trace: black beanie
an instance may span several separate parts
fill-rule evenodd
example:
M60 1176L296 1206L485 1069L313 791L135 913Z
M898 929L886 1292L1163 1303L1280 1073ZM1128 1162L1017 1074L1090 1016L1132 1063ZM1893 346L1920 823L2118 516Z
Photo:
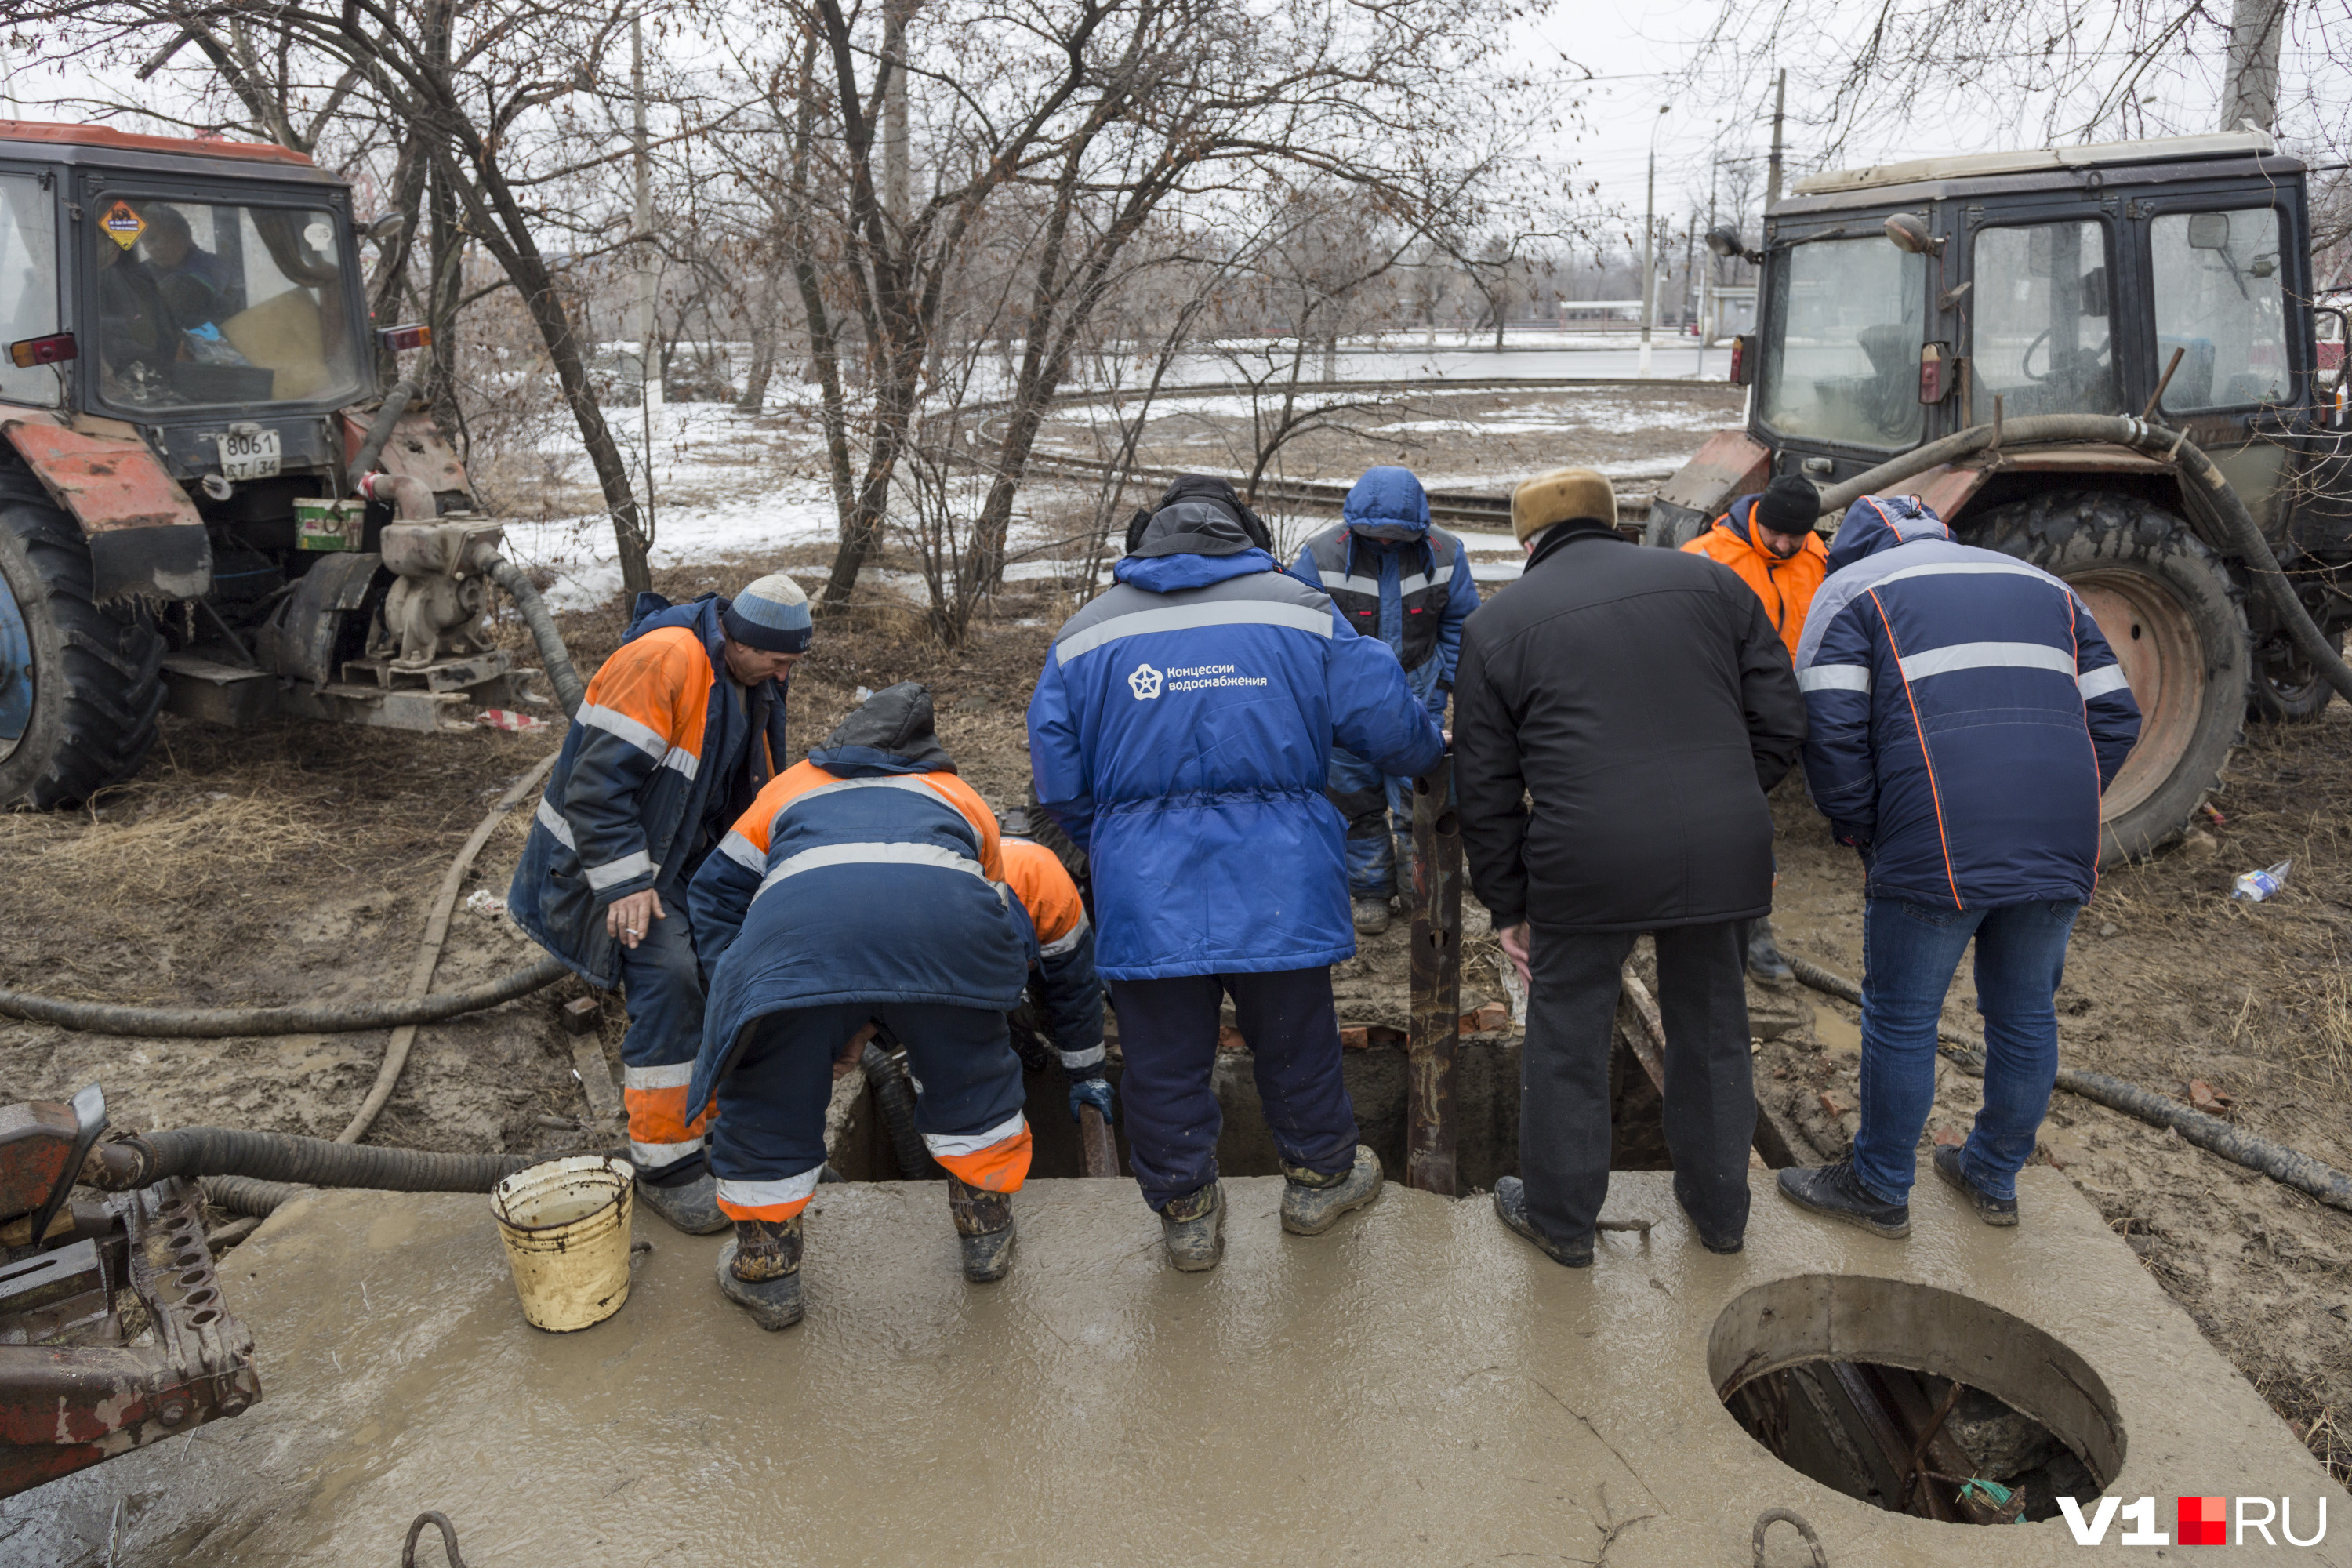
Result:
M1755 507L1755 520L1765 528L1779 533L1801 536L1812 531L1822 512L1819 491L1811 482L1796 475L1784 475L1770 481Z

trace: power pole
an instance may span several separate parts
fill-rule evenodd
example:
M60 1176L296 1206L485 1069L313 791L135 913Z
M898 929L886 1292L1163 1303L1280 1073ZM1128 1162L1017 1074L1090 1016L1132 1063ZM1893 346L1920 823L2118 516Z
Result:
M1683 281L1683 326L1687 329L1695 326L1696 285L1695 253L1697 215L1694 207L1686 233L1685 276ZM1697 342L1698 361L1694 375L1703 374L1705 344L1703 331L1694 331L1693 336Z
M908 118L907 85L907 33L912 0L887 0L882 67L887 73L883 106L884 203L893 227L902 233L910 215Z
M1767 212L1780 201L1782 192L1786 70L1783 67L1777 74L1766 199Z
M2233 0L2226 79L2221 98L2221 132L2237 132L2246 121L2264 132L2273 129L2276 110L2279 62L2286 8L2284 0Z
M645 95L642 13L632 18L632 75L635 141L635 219L637 235L638 333L641 376L641 426L646 499L644 534L649 542L654 534L655 510L654 448L651 433L652 413L664 402L660 362L656 343L656 299L657 279L651 238L653 216L646 100Z
M1655 313L1656 280L1654 261L1654 140L1649 155L1643 247L1643 292L1641 317L1641 334L1637 375L1646 378L1652 372L1652 330Z

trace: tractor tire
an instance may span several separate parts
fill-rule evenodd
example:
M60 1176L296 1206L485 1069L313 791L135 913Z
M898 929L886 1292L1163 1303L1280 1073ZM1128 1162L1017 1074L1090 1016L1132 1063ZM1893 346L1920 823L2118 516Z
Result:
M28 501L0 502L0 805L48 809L75 806L138 771L153 742L164 689L160 668L164 646L150 617L140 608L102 606L93 601L89 555L77 524L61 510Z
M2251 721L2276 723L2305 723L2316 721L2336 694L2334 687L2298 650L2283 631L2263 638L2253 651L2254 667L2248 713ZM2339 631L2326 636L2328 646L2341 657L2345 636Z
M2025 560L2068 583L2084 601L2122 665L2143 713L2140 740L2106 792L2103 805L2102 865L2144 857L2181 833L2214 788L2241 734L2252 685L2252 646L2241 593L2221 559L2178 516L2139 498L2105 491L2059 490L1993 509L1962 524L1967 541Z

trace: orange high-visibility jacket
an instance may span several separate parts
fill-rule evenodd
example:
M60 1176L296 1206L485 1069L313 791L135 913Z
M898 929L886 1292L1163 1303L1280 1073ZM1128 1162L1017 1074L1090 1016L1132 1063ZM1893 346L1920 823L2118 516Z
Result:
M1782 560L1751 541L1750 528L1759 496L1739 497L1727 514L1717 518L1705 533L1681 547L1686 552L1703 554L1730 568L1758 595L1793 658L1801 637L1811 600L1827 575L1827 552L1818 533L1807 532L1804 547L1794 556Z

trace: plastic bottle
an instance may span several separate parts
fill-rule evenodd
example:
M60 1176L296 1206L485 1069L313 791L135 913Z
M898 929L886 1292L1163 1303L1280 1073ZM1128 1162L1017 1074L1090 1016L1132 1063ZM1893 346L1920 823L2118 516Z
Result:
M2263 901L2276 894L2284 884L2287 877L2291 860L2284 860L2265 869L2247 872L2238 876L2233 884L2231 899L2251 901Z

